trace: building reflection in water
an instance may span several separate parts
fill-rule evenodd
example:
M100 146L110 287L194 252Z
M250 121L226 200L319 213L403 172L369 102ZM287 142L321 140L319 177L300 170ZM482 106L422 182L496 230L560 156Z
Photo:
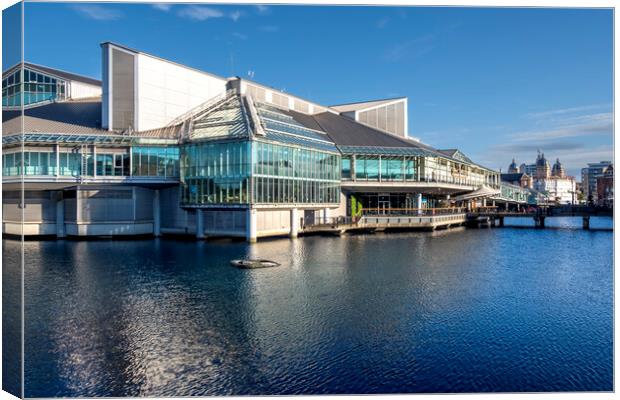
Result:
M356 393L503 390L554 388L603 388L611 375L611 266L609 232L505 229L460 232L408 233L268 240L252 245L233 241L189 242L167 240L27 242L26 297L26 396L149 396L229 394ZM235 269L228 262L243 257L269 258L282 263L282 267L254 270ZM514 368L527 362L529 369L515 375ZM587 240L591 251L583 252L577 244ZM579 359L593 360L584 364L571 361Z

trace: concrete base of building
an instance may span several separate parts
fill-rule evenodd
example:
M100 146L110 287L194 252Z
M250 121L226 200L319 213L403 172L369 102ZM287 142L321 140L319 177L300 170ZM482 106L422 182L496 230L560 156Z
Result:
M39 236L56 235L56 223L38 222L24 222L23 224L18 222L3 222L3 234L21 236L23 232L23 236Z
M65 231L67 236L123 236L146 235L153 234L153 222L135 223L121 223L116 222L112 223L65 223Z

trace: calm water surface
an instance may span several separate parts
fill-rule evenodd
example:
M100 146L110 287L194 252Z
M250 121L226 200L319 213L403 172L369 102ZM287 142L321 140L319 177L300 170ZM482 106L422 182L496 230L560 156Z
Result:
M239 242L188 242L172 240L26 242L26 339L25 372L26 396L141 396L249 394L434 392L525 391L612 391L612 311L613 301L612 232L597 231L505 228L427 233L409 233L271 240L250 246ZM280 269L239 270L229 266L230 259L254 255L282 262ZM4 241L5 259L18 252L18 242ZM17 278L19 270L5 270L5 280Z

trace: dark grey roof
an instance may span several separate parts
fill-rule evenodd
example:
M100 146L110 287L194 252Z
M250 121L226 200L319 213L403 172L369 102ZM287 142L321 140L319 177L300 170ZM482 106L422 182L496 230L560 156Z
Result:
M97 86L101 86L101 81L96 79L52 68L28 62L24 62L24 67L36 70L40 72L52 75L67 80L77 81ZM3 75L16 68L21 64L17 64L3 72Z
M363 149L365 153L370 153L373 147L379 153L399 155L400 154L422 154L442 157L461 162L467 162L485 169L490 169L479 164L475 163L465 156L455 148L451 155L422 143L381 131L357 122L342 115L328 112L311 115L301 113L291 110L283 111L291 116L297 121L308 128L325 132L336 145L345 153L352 149Z
M527 174L523 173L504 173L502 174L501 175L501 180L507 182L511 182L520 181L523 176Z
M50 103L34 107L28 108L24 110L24 132L67 133L103 133L107 131L101 129L101 99L85 99L83 100L78 100ZM21 110L2 110L2 125L3 135L18 133L22 131L21 118Z
M343 146L364 146L387 147L407 147L418 148L434 152L438 151L429 146L377 130L368 126L359 123L349 118L329 112L324 112L319 114L311 115L304 114L289 110L288 113L299 122L309 128L326 132L336 145Z
M452 158L462 161L468 162L473 164L474 162L462 152L460 150L456 149L441 149L437 151Z

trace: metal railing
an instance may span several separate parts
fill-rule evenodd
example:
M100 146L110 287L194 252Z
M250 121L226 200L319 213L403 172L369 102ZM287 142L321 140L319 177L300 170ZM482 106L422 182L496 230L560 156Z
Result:
M426 224L451 223L461 223L465 221L466 217L466 213L460 213L437 215L389 215L367 216L363 216L357 224L361 226L367 226L380 225L396 227L401 226L418 226Z
M362 209L362 216L429 216L442 215L459 214L468 212L467 207L446 207L442 208L388 208Z
M335 227L345 225L353 225L358 223L360 219L359 217L342 216L334 217L327 217L315 216L317 217L303 218L301 220L301 229L312 226L331 226Z

